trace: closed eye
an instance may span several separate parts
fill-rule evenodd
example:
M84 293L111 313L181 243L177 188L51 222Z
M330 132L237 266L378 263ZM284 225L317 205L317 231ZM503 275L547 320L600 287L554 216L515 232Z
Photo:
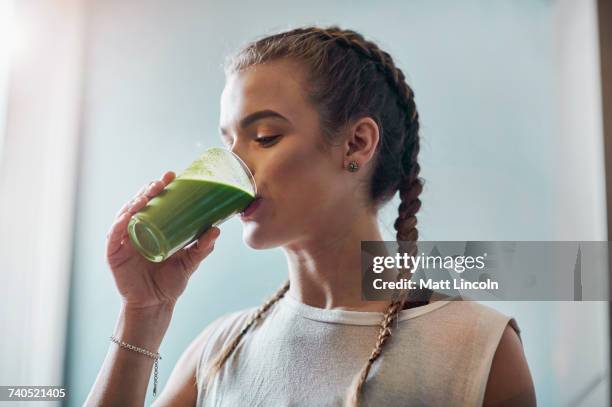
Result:
M268 146L273 144L280 136L281 135L272 135L270 136L265 136L256 138L255 141L263 146Z

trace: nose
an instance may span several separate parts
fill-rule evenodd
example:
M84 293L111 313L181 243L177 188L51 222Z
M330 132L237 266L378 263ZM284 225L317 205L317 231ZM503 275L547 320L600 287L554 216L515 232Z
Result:
M250 160L249 156L238 148L237 144L236 144L229 150L231 151L242 160L242 161L247 167L250 171L254 178L255 178L255 169L252 162L250 162Z

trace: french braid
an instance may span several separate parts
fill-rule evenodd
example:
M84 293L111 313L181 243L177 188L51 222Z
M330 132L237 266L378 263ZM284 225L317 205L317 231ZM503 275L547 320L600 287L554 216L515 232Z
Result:
M418 236L416 214L420 208L421 202L418 197L422 191L422 183L418 176L420 169L417 159L419 150L419 141L418 132L419 128L418 113L414 101L414 94L406 83L404 73L395 66L390 55L379 49L377 45L364 39L356 33L339 31L334 28L327 34L336 38L344 46L351 47L377 63L386 76L398 95L397 101L401 109L405 111L407 116L405 138L405 151L402 158L402 167L406 172L399 184L399 188L401 203L398 210L399 215L394 224L397 234L397 239L400 243L400 249L404 248L408 255L414 255L416 251L416 243ZM359 406L360 396L372 364L378 359L382 352L383 347L391 335L391 328L408 298L409 290L403 290L389 305L380 324L379 334L369 358L349 388L347 400L349 406ZM408 270L397 277L402 277L409 274Z
M402 70L397 67L390 55L355 31L341 29L335 25L327 28L313 27L303 27L264 37L248 45L229 60L225 70L227 74L238 72L250 66L285 58L291 58L305 63L309 69L308 88L310 99L319 109L323 136L333 138L343 126L352 119L365 116L371 116L379 126L381 135L377 150L369 193L370 200L377 207L388 201L399 191L401 202L394 226L400 251L412 255L416 254L418 235L416 215L421 206L420 195L423 189L423 181L419 178L420 168L418 163L419 143L419 118L414 99L414 93L407 83ZM405 304L426 304L431 292L404 291L397 291L383 316L373 350L349 388L345 403L351 407L358 407L368 374L373 364L380 356L392 333L392 328ZM253 314L239 333L221 352L211 365L206 377L209 382L214 375L224 364L236 348L242 338L289 289L288 281ZM406 277L409 271L403 271L397 278Z
M275 303L285 295L289 288L289 281L287 280L282 286L251 315L244 325L239 333L221 351L209 366L205 376L205 383L210 383L217 372L221 369L238 345L244 335L248 332L251 327L255 325L270 308Z

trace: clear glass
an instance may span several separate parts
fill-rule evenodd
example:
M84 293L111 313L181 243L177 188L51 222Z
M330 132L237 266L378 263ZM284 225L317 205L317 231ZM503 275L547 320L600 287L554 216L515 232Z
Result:
M153 262L163 261L196 239L210 227L219 225L236 214L244 210L255 198L257 191L253 175L244 162L234 153L224 148L214 147L209 149L196 160L158 195L132 217L128 225L128 234L133 245L144 257Z

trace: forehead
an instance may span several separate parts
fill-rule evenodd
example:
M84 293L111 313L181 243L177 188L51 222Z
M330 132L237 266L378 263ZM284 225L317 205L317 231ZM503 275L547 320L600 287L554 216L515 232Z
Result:
M220 123L222 127L231 125L242 117L258 110L274 110L291 119L308 107L303 82L304 72L297 63L282 60L256 65L228 76L221 98Z

